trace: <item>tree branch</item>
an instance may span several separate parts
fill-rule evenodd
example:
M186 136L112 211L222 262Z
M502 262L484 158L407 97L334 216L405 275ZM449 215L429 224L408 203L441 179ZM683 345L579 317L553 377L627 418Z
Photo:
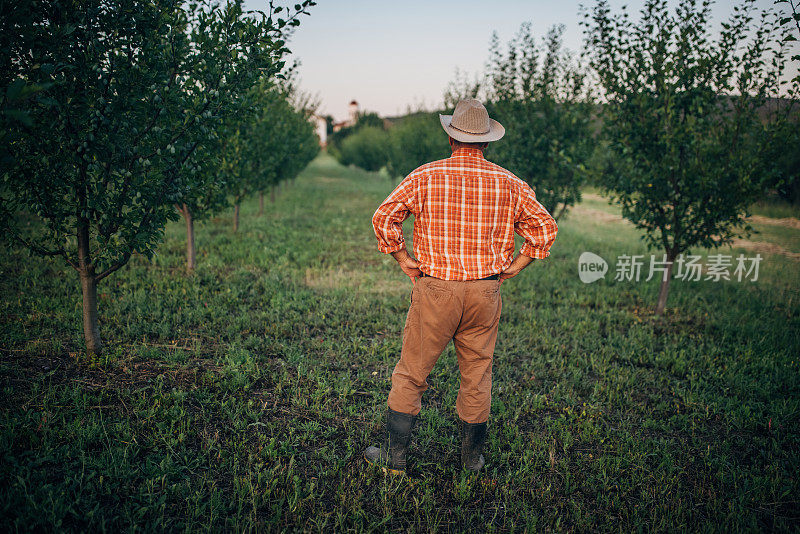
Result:
M98 282L107 276L118 270L122 267L127 264L131 256L131 252L128 252L124 255L122 260L116 263L98 275L95 276L95 282Z
M68 264L76 270L78 270L78 266L69 257L67 252L63 248L61 249L50 250L35 244L25 239L10 228L5 229L10 233L11 237L30 250L42 256L49 257L58 256L62 256Z

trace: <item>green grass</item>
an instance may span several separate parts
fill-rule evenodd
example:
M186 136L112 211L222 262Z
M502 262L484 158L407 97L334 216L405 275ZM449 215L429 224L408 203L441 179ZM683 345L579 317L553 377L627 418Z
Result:
M585 286L577 277L577 255L588 249L610 260L621 254L647 254L635 228L575 215L562 221L552 255L503 285L503 313L496 353L486 472L478 476L464 474L457 465L455 400L459 378L452 345L431 374L411 452L409 478L387 477L361 459L361 450L380 439L391 371L399 355L401 333L411 287L391 258L378 253L369 218L391 187L387 178L341 167L322 154L260 219L256 200L243 205L241 232L234 236L227 213L197 229L199 267L193 275L183 273L183 227L172 224L154 262L138 258L100 286L101 329L108 350L92 362L81 356L80 295L76 274L54 262L7 251L0 261L0 388L0 513L7 530L64 530L455 531L668 531L795 530L800 520L800 399L798 262L766 254L759 282L674 282L665 318L651 315L658 285L604 280Z
M800 206L788 202L778 198L773 199L767 199L754 203L750 209L753 214L774 218L786 218L791 217L796 218L800 218Z

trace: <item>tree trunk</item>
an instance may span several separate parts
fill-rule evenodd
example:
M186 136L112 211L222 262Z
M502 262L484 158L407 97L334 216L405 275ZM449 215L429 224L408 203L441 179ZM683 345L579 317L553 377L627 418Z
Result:
M554 220L558 221L564 214L567 208L567 205L565 201L562 206L557 215L554 216Z
M263 191L259 191L259 216L263 216L264 212L264 195Z
M99 332L97 306L97 285L93 276L80 273L83 302L83 309L82 313L84 334L87 352L90 355L94 355L99 354L102 348L102 344Z
M273 185L271 186L270 195L270 199L272 203L275 203L276 197L276 192L275 194L276 189L275 185Z
M673 265L677 254L673 252L667 252L667 261L669 262L667 266L665 275L663 275L656 307L655 312L657 316L663 315L668 297L670 283L672 276Z
M187 250L186 248L187 256L187 271L192 272L196 266L196 246L193 219L189 207L184 204L179 209L186 222L187 236Z
M78 240L78 267L81 285L83 303L82 308L82 317L85 342L88 356L99 354L102 348L102 344L99 332L97 306L97 285L94 273L94 269L91 265L90 251L89 224L87 220L79 220L77 236Z
M240 207L238 202L234 205L234 209L233 228L234 232L237 232L239 227L239 209Z

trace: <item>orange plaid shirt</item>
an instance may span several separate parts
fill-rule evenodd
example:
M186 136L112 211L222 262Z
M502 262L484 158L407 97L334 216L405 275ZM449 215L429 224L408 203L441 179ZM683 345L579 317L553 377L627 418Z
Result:
M547 258L558 229L554 219L536 199L534 191L523 181L505 169L484 159L481 149L459 148L448 158L423 165L410 173L378 208L372 220L381 253L391 253L405 248L401 224L410 214L414 214L413 251L422 271L431 276L447 280L474 280L503 272L513 262L515 231L526 240L519 253L532 258Z

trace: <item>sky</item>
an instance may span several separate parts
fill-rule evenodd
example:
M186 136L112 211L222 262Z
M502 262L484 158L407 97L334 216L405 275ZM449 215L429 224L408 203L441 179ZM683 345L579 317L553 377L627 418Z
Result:
M579 4L592 5L591 0L495 0L491 2L467 0L317 0L318 4L310 9L310 16L304 16L289 43L293 58L300 61L299 73L301 89L318 97L321 103L319 113L333 115L336 120L346 119L348 103L355 98L363 111L373 111L383 116L401 115L411 108L435 109L441 104L446 86L454 77L456 69L473 74L483 73L492 31L497 31L502 44L510 41L523 22L531 22L534 36L541 37L555 24L565 24L564 43L566 48L578 53L583 41ZM712 8L714 22L720 22L730 14L732 2L718 1ZM615 12L625 3L631 13L637 13L643 0L614 0L609 3ZM267 0L245 0L246 9L266 9ZM758 7L773 7L773 0L757 0Z

